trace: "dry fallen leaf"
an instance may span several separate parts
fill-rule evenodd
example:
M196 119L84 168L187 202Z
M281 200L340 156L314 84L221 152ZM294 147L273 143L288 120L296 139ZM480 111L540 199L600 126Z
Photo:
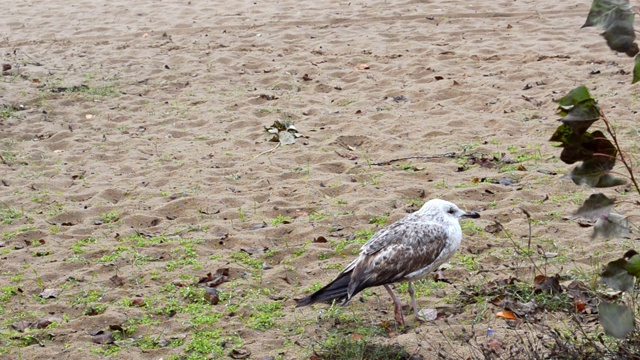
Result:
M11 328L19 332L23 332L30 327L31 327L31 323L25 320L21 321L19 321L14 323L10 325Z
M236 359L245 359L250 357L251 355L251 351L242 349L233 349L229 355L231 358Z
M34 325L36 328L41 329L47 328L50 325L55 322L56 323L62 323L62 319L61 318L53 317L47 317L45 318L41 318L37 320L36 321Z
M533 288L538 292L543 292L553 294L559 294L563 292L562 288L559 282L559 274L552 277L548 277L543 275L539 275L534 278L534 283Z
M145 302L144 298L137 297L131 300L131 305L134 306L141 307L145 306Z
M113 333L106 331L108 332L102 332L92 337L92 341L97 344L113 344L115 343L115 339L112 334Z
M418 314L419 318L423 319L427 321L433 321L437 319L438 313L436 309L421 309Z
M115 286L119 287L124 285L124 282L122 278L120 278L117 274L113 276L110 279L113 283Z
M316 243L327 243L327 239L323 236L319 236L316 238L314 238L313 242Z
M496 313L496 317L505 318L503 319L512 320L516 320L517 318L517 316L513 312L509 310L504 310L506 311L503 311Z
M98 331L92 338L92 342L99 344L111 344L115 342L115 340L111 332L107 331Z
M217 305L219 302L219 296L218 292L215 288L207 286L204 287L205 291L205 295L204 298L212 305Z
M41 298L45 299L52 298L56 298L60 292L60 289L45 289L39 294Z

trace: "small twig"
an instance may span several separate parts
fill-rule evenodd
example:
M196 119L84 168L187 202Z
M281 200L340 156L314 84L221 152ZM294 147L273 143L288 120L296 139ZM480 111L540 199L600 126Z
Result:
M576 315L574 313L571 318L577 325L584 337L591 345L593 349L599 351L601 355L605 355L607 353L601 350L601 349L585 331ZM606 350L611 353L611 350L605 345Z
M479 153L459 154L453 152L442 154L437 155L423 156L413 156L401 158L391 159L391 160L374 163L369 164L375 166L382 166L389 165L392 163L402 161L417 159L426 160L444 158L456 158L462 156L472 156Z
M607 131L612 138L617 149L619 153L620 159L623 164L627 170L630 176L630 180L631 180L638 194L640 194L640 187L637 182L635 178L633 168L628 162L618 142L615 130L612 127L605 114L601 110L601 117L605 124L606 125Z
M281 144L282 143L278 143L274 148L264 151L258 154L251 159L253 159L257 158L262 155L275 151Z
M2 156L1 154L0 156L0 161L4 164L8 166L9 166L9 164Z
M542 274L542 271L540 270L531 256L529 251L525 252L526 251L522 251L521 247L514 241L510 233L506 231L506 230L503 225L499 222L494 220L495 222L505 234L512 243L516 249L516 250L519 254L523 254L523 252L530 261L533 266L534 270L538 271L538 273Z
M42 66L42 62L41 64L39 61L37 61L27 54L21 49L14 49L14 56L16 51L20 51L23 55L30 59L33 63L33 65L38 66Z
M530 249L531 249L532 232L532 228L531 224L532 222L530 213L525 209L524 208L520 208L521 211L526 215L528 222L528 231L529 229L528 238L528 243L527 248Z

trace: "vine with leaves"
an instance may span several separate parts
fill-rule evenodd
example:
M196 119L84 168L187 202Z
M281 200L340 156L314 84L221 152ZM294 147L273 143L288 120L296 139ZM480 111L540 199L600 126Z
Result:
M567 164L577 164L565 177L571 179L577 186L586 185L593 188L605 188L631 184L640 199L640 188L634 172L635 166L632 156L621 149L615 129L602 111L585 86L579 86L557 101L561 124L549 140L558 144L562 149L560 160ZM638 293L635 286L640 276L640 254L634 250L627 250L622 257L608 263L600 278L609 287L624 294L617 300L602 299L598 307L600 323L608 335L623 339L629 336L637 336L635 316ZM628 0L594 0L583 28L593 26L604 29L602 35L611 49L635 58L632 84L640 81L640 56L633 25L635 14ZM629 238L632 232L632 226L628 217L612 211L618 202L602 193L595 193L590 196L573 215L595 221L593 237L618 238ZM604 130L589 131L590 127L599 120L604 126ZM626 175L613 170L618 161L625 167ZM632 200L633 205L640 206L640 200Z

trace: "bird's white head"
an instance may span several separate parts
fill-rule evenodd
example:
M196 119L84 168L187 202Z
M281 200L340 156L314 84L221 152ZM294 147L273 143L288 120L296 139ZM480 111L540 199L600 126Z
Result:
M440 199L432 199L424 204L419 211L421 213L424 215L429 216L436 218L442 218L452 220L457 220L463 217L474 218L478 218L481 216L476 212L467 212L462 210L456 205L448 201Z

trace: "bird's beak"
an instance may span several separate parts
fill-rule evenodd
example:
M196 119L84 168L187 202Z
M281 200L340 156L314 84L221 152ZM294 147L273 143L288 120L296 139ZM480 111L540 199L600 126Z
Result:
M480 214L476 212L465 212L465 214L460 217L471 218L480 218Z

